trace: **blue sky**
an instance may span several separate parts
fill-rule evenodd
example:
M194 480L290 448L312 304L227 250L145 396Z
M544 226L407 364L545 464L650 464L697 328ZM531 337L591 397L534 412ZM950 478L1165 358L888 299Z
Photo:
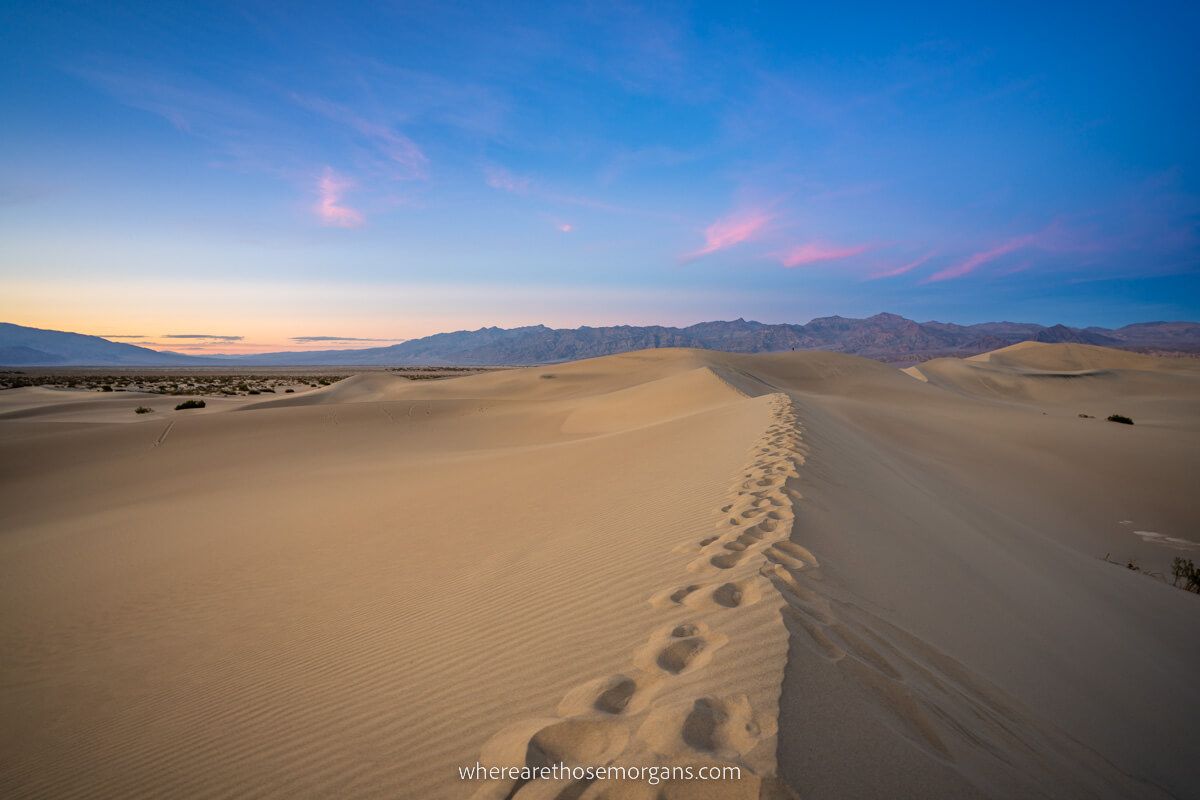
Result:
M389 340L481 325L678 324L738 316L772 322L891 311L915 318L963 322L1003 319L1082 325L1200 317L1200 47L1200 13L1184 4L975 7L971 4L775 6L395 3L368 9L315 4L9 3L0 10L0 141L0 317L18 323L112 335L175 349L275 349L309 345L298 337Z

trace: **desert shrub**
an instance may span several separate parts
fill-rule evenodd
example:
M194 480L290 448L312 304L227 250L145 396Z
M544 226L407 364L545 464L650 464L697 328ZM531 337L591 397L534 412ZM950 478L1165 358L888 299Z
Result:
M175 410L182 410L200 408L206 407L206 404L204 400L199 400L191 399L180 403L175 408Z
M252 389L247 392L248 395L259 395L261 394L260 390L256 389Z
M105 384L100 387L101 391L104 392L112 392L114 388L110 385Z
M1079 413L1078 416L1080 418L1088 419L1095 418L1093 417L1095 416L1084 413Z
M285 390L285 393L294 393L295 390L291 388L289 388Z
M1109 421L1130 425L1134 424L1133 420L1126 416L1119 414L1112 414L1106 418Z
M143 406L139 406L134 409L136 414L142 414L151 413L155 410L152 408Z
M548 373L545 373L538 376L542 379L554 379L556 376L553 374Z
M1184 590L1200 593L1200 569L1195 566L1191 559L1185 559L1181 557L1175 557L1172 563L1173 585L1179 586L1182 580Z

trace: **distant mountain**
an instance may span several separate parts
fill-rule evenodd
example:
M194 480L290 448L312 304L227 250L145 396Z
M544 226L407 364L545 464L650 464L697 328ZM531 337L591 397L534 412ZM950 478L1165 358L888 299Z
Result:
M168 352L163 352L128 344L115 342L96 336L26 327L8 323L0 323L0 366L182 366L211 363L206 359Z
M1144 351L1200 352L1200 322L1144 322L1117 329L1046 326L1030 323L992 322L970 325L936 322L919 323L894 314L883 313L862 320L835 316L815 319L806 324L771 324L742 320L705 322L682 328L658 326L619 326L595 328L554 329L539 325L508 329L493 327L439 334L386 347L201 357L159 352L90 336L35 329L0 323L0 365L187 366L394 366L417 365L503 365L549 363L659 347L691 347L738 352L769 352L795 350L828 350L849 353L891 363L913 363L941 356L968 356L1025 341L1084 343Z
M0 347L0 364L12 366L29 365L40 365L63 364L66 359L62 356L25 346L19 345Z

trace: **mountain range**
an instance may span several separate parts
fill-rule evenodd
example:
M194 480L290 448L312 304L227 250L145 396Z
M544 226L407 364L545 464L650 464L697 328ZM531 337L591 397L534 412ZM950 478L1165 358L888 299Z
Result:
M894 314L882 313L863 319L834 316L818 318L806 324L769 324L744 320L703 322L683 328L659 326L622 326L555 329L540 325L506 329L493 327L437 334L384 347L344 350L319 350L240 355L193 356L110 341L101 337L0 323L0 366L304 366L510 365L552 363L649 348L690 347L748 353L796 350L826 350L849 353L895 364L912 363L943 356L967 356L1024 341L1084 343L1147 352L1200 353L1200 322L1145 322L1119 328L1048 326L1033 323L991 322L965 325L937 322L916 322Z

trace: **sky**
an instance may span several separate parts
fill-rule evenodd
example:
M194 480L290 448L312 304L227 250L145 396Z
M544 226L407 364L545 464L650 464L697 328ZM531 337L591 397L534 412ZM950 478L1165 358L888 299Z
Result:
M5 1L0 11L0 321L93 334L180 352L235 352L375 346L449 330L530 325L688 324L719 318L801 323L825 315L865 316L882 311L959 323L1005 320L1114 327L1138 321L1200 319L1200 18L1197 4L877 4L371 3L70 3Z

